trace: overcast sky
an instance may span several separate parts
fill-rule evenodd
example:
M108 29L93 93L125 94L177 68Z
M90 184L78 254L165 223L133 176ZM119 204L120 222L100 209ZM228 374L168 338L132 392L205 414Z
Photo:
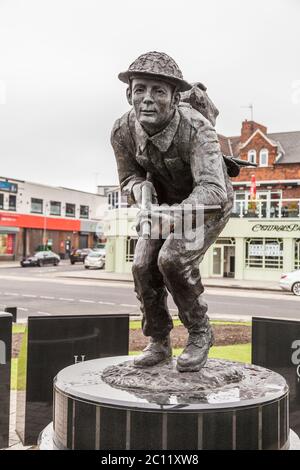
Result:
M162 51L171 55L179 65L187 81L203 81L220 112L216 131L226 135L238 135L243 118L250 118L250 110L242 107L254 103L254 119L266 125L270 132L300 130L300 0L212 0L208 1L198 0L122 0L0 0L0 176L94 191L96 184L115 184L117 180L115 160L110 144L110 131L115 120L129 109L125 96L125 85L117 79L117 74L128 67L139 54L153 50Z

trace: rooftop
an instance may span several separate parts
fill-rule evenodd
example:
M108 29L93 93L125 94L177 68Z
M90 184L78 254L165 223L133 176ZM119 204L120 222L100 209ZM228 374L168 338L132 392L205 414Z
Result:
M281 155L276 164L283 164L300 163L300 131L289 131L291 132L268 133L264 134L268 139L278 146L278 150ZM242 147L241 136L234 136L228 137L218 134L219 140L221 147L222 152L226 155L229 155L237 157L239 156L241 145Z

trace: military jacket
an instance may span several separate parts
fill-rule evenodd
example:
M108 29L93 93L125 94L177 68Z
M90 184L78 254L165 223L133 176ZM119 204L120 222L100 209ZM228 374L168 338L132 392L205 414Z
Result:
M111 141L116 159L121 189L127 194L131 194L133 185L146 179L147 172L151 173L153 183L157 193L159 204L189 203L193 204L220 204L223 208L232 192L232 188L223 158L215 129L208 120L188 104L181 103L176 110L172 119L162 131L152 136L148 135L138 121L133 109L117 120L112 130Z

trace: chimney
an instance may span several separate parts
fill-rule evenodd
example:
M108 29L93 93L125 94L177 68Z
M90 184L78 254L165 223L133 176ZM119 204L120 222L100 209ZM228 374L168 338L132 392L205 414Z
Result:
M242 123L241 136L241 143L245 143L249 138L257 129L261 130L263 134L267 134L267 127L253 121L244 120Z

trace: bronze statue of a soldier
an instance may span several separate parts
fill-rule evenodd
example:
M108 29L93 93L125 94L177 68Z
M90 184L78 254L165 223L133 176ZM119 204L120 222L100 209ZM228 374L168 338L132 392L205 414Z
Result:
M213 336L207 315L207 305L203 298L204 289L201 280L199 265L206 251L216 240L228 221L233 203L233 192L225 161L220 150L217 134L211 122L200 112L187 103L182 103L180 93L189 91L193 86L185 81L176 62L165 53L151 52L142 55L132 63L127 71L119 74L119 79L127 84L127 98L132 109L115 122L111 139L117 163L121 189L140 207L144 181L150 173L153 187L153 203L173 205L216 205L221 209L204 215L204 239L200 249L188 250L185 239L175 239L173 231L176 216L163 214L163 223L169 225L170 233L166 239L138 237L132 269L137 297L141 303L143 334L150 337L150 342L142 354L133 360L136 367L146 367L155 365L170 358L172 354L169 334L174 325L167 305L167 290L171 293L178 310L179 317L189 334L186 347L177 359L177 368L180 372L197 371L205 365L210 347L213 343ZM235 164L227 162L228 167Z

